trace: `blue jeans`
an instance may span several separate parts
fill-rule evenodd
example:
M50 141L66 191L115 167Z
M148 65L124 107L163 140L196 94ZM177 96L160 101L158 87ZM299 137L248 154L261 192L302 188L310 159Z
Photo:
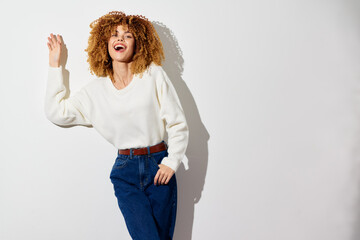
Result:
M117 151L117 157L111 171L110 178L114 188L115 195L118 201L118 204L126 223L127 228L132 239L137 240L172 240L175 226L177 206L177 185L175 173L167 184L163 184L154 185L154 178L159 168L158 164L160 164L163 158L168 155L167 149L159 152L143 155L133 155L133 149L131 149L130 155L120 154Z

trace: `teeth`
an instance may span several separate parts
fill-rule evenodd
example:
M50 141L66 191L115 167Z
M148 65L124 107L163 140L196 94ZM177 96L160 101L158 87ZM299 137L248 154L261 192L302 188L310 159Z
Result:
M124 49L125 47L121 45L116 45L115 47L115 51L116 50Z

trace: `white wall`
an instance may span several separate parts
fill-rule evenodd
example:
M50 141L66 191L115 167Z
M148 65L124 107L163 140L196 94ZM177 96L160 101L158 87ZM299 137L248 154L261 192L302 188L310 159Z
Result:
M95 130L83 127L60 128L48 121L43 111L48 61L47 37L51 32L62 34L68 51L66 66L70 73L70 89L75 92L96 76L90 75L84 50L87 46L90 22L112 10L122 10L128 14L142 14L155 23L165 46L167 60L164 67L175 86L186 113L190 129L190 140L184 163L177 173L179 192L179 201L175 240L222 239L261 240L360 240L360 4L357 0L200 1L106 1L35 1L9 2L0 8L1 45L0 100L1 107L0 128L1 143L0 160L0 240L32 239L37 240L83 239L92 240L130 239L123 218L117 205L109 175L116 156L116 149L102 138Z

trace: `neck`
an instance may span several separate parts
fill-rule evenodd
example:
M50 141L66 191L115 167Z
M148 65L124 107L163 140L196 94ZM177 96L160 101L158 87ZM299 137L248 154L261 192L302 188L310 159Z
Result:
M120 82L124 84L122 85L127 85L131 80L132 79L131 64L133 62L118 62L114 61L112 62L113 72L112 81L115 82Z

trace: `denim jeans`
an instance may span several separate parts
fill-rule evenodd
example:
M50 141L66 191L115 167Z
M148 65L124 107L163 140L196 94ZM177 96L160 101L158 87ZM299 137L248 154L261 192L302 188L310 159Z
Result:
M149 150L147 155L134 155L131 147L130 155L120 154L117 151L117 157L111 171L110 177L118 203L118 205L123 216L130 235L134 240L172 240L175 226L177 206L177 185L175 173L167 184L160 184L154 185L154 178L159 168L158 164L160 164L163 158L168 155L167 149L159 152L149 154Z

